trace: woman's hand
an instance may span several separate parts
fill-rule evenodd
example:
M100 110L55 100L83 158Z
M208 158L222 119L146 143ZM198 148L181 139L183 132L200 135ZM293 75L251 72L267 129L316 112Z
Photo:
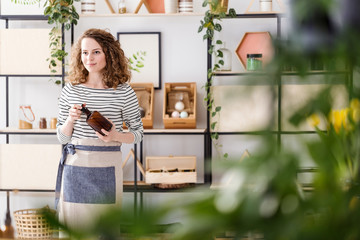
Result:
M95 132L96 134L102 141L107 142L116 141L117 137L117 136L119 133L116 129L115 125L114 124L111 120L107 119L113 125L110 131L106 131L105 129L101 129L102 133L104 134L104 136L97 132Z
M81 110L82 106L77 104L75 104L69 109L68 122L69 120L72 124L73 123L77 120L80 119L82 111L81 113Z

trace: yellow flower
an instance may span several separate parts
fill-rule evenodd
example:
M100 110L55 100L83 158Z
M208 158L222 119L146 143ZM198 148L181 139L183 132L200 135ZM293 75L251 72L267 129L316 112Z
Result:
M330 124L332 124L334 128L337 133L340 131L341 127L345 127L343 128L347 129L347 118L349 111L349 110L347 107L346 109L338 110L332 110L330 113L329 120Z
M310 115L307 119L308 124L313 127L315 127L319 125L320 123L320 118L317 114L313 113L315 114Z
M360 103L359 99L355 98L353 98L350 103L350 109L360 109Z
M351 113L350 115L355 122L359 122L360 120L360 103L359 99L354 98L354 99L351 100L350 105L350 113Z

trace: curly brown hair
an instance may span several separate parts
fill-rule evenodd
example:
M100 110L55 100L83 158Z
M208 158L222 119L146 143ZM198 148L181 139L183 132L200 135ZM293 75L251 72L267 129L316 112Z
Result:
M105 85L110 88L115 88L119 85L130 81L131 73L128 60L125 56L124 52L121 48L120 43L112 34L104 30L100 29L87 29L79 38L72 48L71 54L69 74L66 81L74 85L85 83L87 80L88 72L84 66L81 59L81 43L84 38L91 38L98 42L102 49L105 54L106 61L106 65L103 71L103 80Z

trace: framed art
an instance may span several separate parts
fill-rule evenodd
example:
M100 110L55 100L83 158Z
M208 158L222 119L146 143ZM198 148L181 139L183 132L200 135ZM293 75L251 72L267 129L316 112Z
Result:
M117 37L126 56L129 60L130 64L130 68L132 72L132 76L131 83L146 83L150 82L154 84L154 89L161 89L161 32L118 32Z

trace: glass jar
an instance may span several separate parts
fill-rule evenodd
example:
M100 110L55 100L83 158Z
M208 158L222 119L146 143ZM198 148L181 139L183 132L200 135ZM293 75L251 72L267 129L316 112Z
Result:
M216 64L217 64L221 67L217 69L220 71L231 71L232 67L232 55L229 49L226 48L226 44L227 43L223 42L222 47L217 50L222 52L222 57L217 57L216 60ZM218 63L221 61L223 61L223 64Z
M262 54L247 54L247 65L246 67L248 71L254 71L261 70L262 68Z
M56 129L57 122L57 118L51 118L50 127L52 129Z
M47 123L46 118L42 117L41 116L39 123L39 129L46 129L47 127Z
M272 10L272 0L260 0L260 11L263 12L271 12Z
M126 13L126 9L125 0L119 0L118 5L118 12L119 14L123 14Z

